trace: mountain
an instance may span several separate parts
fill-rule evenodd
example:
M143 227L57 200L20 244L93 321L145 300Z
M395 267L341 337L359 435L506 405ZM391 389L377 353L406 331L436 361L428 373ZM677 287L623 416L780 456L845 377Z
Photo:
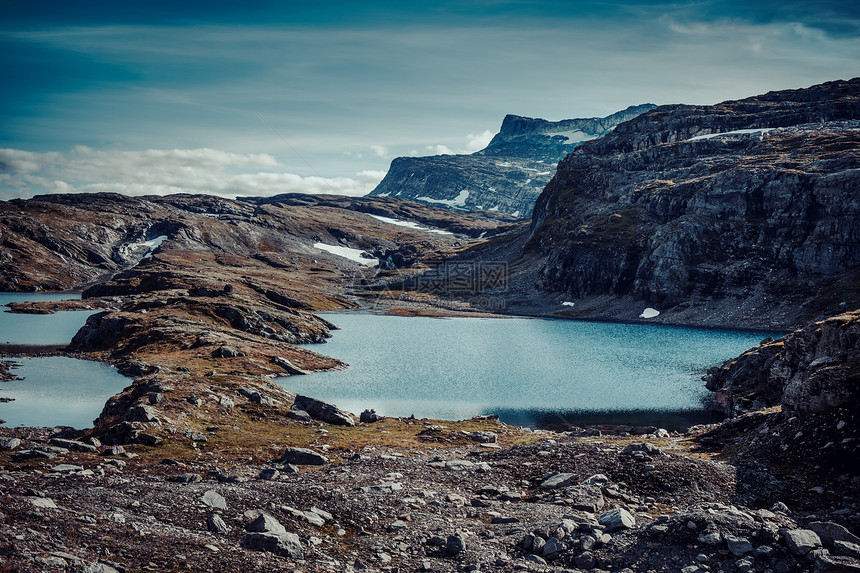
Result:
M500 130L485 149L469 155L442 155L422 157L400 157L393 160L386 176L369 196L394 197L433 204L461 210L496 210L527 218L531 214L536 199L554 173L557 162L584 142L606 134L619 124L655 107L652 103L631 107L603 118L572 119L555 122L512 115L505 116Z
M680 105L662 106L622 124L602 138L585 143L559 163L558 170L537 201L529 229L484 243L463 255L465 259L508 261L509 275L504 291L496 291L510 313L536 312L586 318L636 320L647 306L661 313L653 321L726 326L795 327L860 305L860 82L860 78L704 106Z

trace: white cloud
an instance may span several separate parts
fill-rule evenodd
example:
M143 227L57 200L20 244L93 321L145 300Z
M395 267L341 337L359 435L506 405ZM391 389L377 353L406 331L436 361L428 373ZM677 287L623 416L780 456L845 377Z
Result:
M392 157L387 147L380 145L370 145L369 147L375 156L385 159L391 159Z
M473 153L482 150L487 146L494 136L494 131L486 130L479 134L468 134L466 148L466 153Z
M436 155L452 155L457 154L447 146L440 144L436 145L428 145L426 148Z
M360 171L354 178L344 177L326 178L318 176L305 177L284 171L285 167L269 154L240 154L214 149L153 149L141 151L97 150L79 145L68 153L53 152L39 153L16 149L0 149L0 198L29 197L43 193L114 192L129 195L161 195L173 193L200 193L232 197L246 195L270 196L282 193L313 193L361 196L371 191L386 174L382 171Z

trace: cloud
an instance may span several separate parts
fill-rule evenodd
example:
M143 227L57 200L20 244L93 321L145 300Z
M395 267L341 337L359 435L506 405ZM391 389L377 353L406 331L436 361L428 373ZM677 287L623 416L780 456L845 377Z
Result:
M375 156L385 159L390 159L392 158L387 147L380 145L370 145L369 147Z
M243 196L268 196L284 193L310 193L361 196L371 191L386 174L382 171L360 171L354 178L344 177L327 178L318 176L305 177L284 171L284 167L270 154L240 154L214 149L153 149L141 151L98 150L79 145L68 153L53 152L39 153L16 149L0 149L0 199L32 196L45 193L112 192L130 195L161 195L175 193L211 194L228 197Z
M457 154L447 146L440 144L436 145L428 145L426 148L436 155L452 155Z
M495 134L489 130L486 130L478 135L472 134L468 134L467 138L468 140L466 147L466 153L473 153L481 150L485 148L493 138Z

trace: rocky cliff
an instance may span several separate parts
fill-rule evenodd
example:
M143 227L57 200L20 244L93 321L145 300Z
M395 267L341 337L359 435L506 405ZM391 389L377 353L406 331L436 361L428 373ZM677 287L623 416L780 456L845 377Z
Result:
M560 162L557 172L537 201L529 232L475 251L473 257L507 258L512 264L508 290L503 294L511 311L562 311L569 316L635 320L647 306L661 312L656 321L716 325L797 326L859 305L860 224L860 78L707 106L665 105L620 125L606 137L586 143Z
M498 210L525 218L531 214L536 198L554 173L557 162L585 141L604 135L617 125L653 108L651 104L633 106L604 118L573 119L551 122L546 120L509 115L505 117L500 130L485 149L469 155L442 155L426 157L402 157L394 159L385 178L370 195L396 197L464 210Z
M859 484L857 426L860 409L860 311L853 311L811 324L776 340L766 339L758 346L710 370L705 377L707 388L714 392L712 407L730 417L728 421L707 431L699 440L705 444L729 444L740 463L766 464L806 474L808 482L827 483L837 491L855 487Z

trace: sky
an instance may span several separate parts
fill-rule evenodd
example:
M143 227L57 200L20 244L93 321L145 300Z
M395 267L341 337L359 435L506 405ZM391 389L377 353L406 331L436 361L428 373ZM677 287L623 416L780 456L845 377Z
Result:
M704 0L691 2L518 0L300 1L244 0L240 2L0 0L0 200L46 193L107 191L138 195L180 192L262 196L290 192L366 194L383 178L393 156L475 152L487 144L507 113L554 120L604 116L634 104L707 104L860 75L860 3L828 0Z

